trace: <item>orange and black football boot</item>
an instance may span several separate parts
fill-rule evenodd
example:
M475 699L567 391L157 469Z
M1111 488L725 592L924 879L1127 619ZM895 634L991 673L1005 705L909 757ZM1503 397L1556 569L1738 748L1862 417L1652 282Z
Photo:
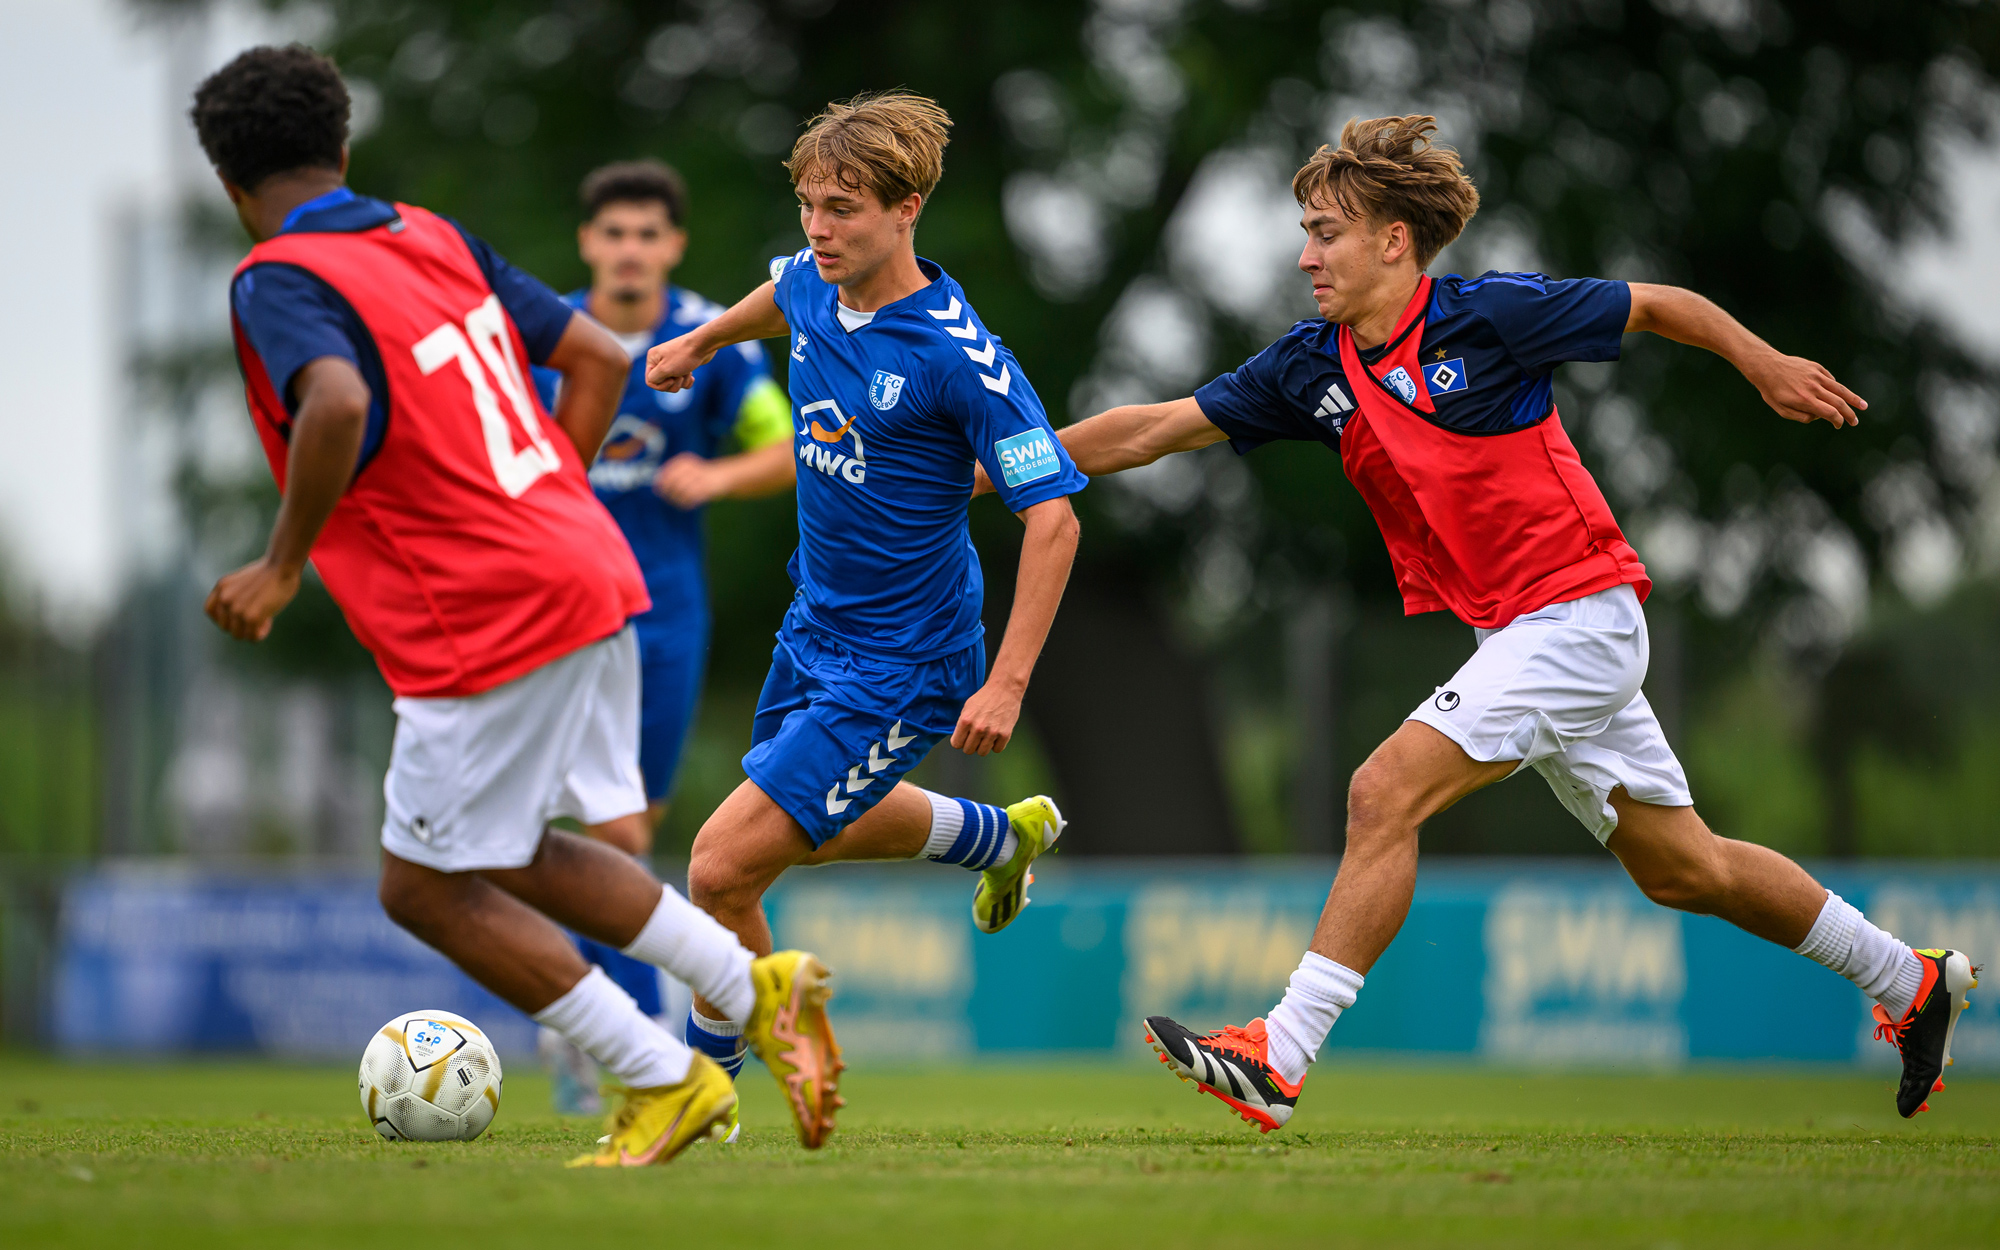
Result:
M1872 1013L1878 1022L1874 1037L1895 1045L1903 1058L1903 1072L1897 1094L1897 1109L1907 1119L1928 1108L1928 1095L1945 1089L1941 1071L1952 1063L1950 1048L1958 1016L1969 1005L1966 991L1977 985L1977 972L1963 953L1954 950L1928 949L1914 951L1923 967L1923 979L1910 1009L1898 1020L1892 1020L1885 1008L1877 1003Z
M1293 1113L1303 1082L1288 1082L1270 1063L1265 1019L1254 1019L1246 1026L1229 1026L1208 1034L1196 1034L1164 1015L1146 1018L1147 1041L1178 1078L1223 1101L1246 1121L1265 1133L1284 1126Z

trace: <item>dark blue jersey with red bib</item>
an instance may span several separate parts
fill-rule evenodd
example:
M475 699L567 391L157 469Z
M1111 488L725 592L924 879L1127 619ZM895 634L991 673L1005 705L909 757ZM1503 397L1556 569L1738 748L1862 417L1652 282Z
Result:
M1630 582L1644 599L1651 584L1554 411L1552 370L1558 362L1616 360L1631 302L1627 284L1593 279L1555 281L1538 274L1489 273L1476 279L1423 277L1385 345L1362 352L1347 329L1321 320L1303 322L1257 357L1195 392L1203 412L1243 454L1273 439L1315 440L1335 449L1382 530L1408 614L1449 609L1474 627L1496 628L1529 611Z
M287 230L255 246L237 271L233 326L251 414L280 490L284 489L293 417L287 378L275 378L242 317L245 283L284 268L308 278L353 318L348 337L361 336L359 353L327 352L359 361L375 410L357 471L313 547L311 560L361 642L371 651L398 696L455 697L478 694L614 632L648 604L642 579L624 538L593 494L569 437L550 420L528 379L529 349L475 248L453 224L420 208L396 204L388 217L359 217L349 229Z

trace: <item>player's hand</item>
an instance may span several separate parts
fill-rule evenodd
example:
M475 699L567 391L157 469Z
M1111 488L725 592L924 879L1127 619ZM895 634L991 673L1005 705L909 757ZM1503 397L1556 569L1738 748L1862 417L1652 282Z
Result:
M683 510L690 510L707 504L725 492L728 484L724 472L712 461L691 452L681 452L662 464L653 482L655 493Z
M983 465L975 460L974 465L974 476L971 495L975 498L985 493L993 492L994 488L988 475Z
M1866 401L1837 381L1825 367L1811 360L1773 352L1744 371L1767 403L1782 417L1802 424L1822 419L1837 428L1859 424L1858 411L1868 408Z
M950 741L951 745L969 755L983 756L1003 751L1009 743L1020 714L1022 696L1020 692L989 681L969 699L963 708Z
M235 638L247 641L261 641L269 635L273 618L298 594L301 572L285 569L265 557L220 578L207 599L203 610L218 626Z
M694 371L714 357L715 348L702 349L694 340L697 335L687 334L654 346L648 351L645 379L648 386L665 392L677 392L692 384Z

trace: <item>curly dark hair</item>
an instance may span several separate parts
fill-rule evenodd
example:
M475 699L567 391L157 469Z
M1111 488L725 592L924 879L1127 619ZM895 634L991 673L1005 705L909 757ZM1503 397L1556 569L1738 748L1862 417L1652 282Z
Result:
M656 160L644 159L605 165L585 176L579 191L586 221L592 220L607 204L658 202L663 206L672 226L684 227L689 193L682 177L673 167Z
M334 62L301 43L285 47L261 46L245 51L199 84L190 114L202 148L223 178L252 193L269 177L301 169L339 169L348 133L350 97Z

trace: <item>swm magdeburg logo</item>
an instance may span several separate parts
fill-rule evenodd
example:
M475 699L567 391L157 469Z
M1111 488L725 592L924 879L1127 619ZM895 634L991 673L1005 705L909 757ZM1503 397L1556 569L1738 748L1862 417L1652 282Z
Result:
M804 437L798 446L798 456L802 465L857 485L865 481L866 458L862 439L854 418L842 413L836 401L829 399L803 406L799 411L799 419L805 426L800 432Z

